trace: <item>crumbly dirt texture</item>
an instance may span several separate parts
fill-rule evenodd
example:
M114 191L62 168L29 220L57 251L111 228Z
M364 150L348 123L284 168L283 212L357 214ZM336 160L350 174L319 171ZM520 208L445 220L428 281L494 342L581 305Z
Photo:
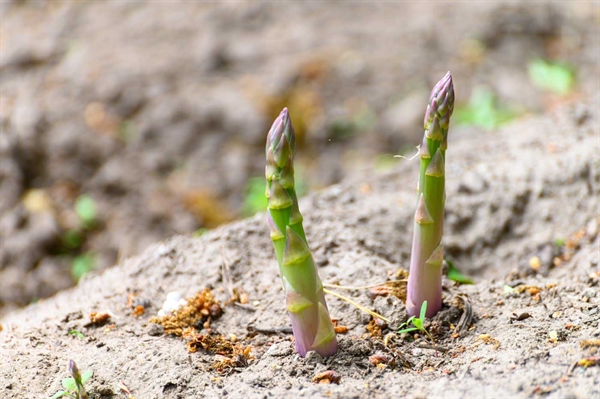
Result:
M598 202L599 191L598 114L593 105L569 104L546 116L528 118L494 132L467 132L450 136L447 165L447 252L464 273L476 276L476 284L457 286L446 280L443 311L426 324L436 341L430 342L423 336L398 336L395 331L407 317L403 303L394 296L370 298L367 290L343 291L345 295L391 320L367 331L371 317L337 297L327 296L332 316L349 331L338 335L340 347L338 354L325 360L312 352L304 359L295 354L278 273L264 214L212 230L201 237L177 236L151 246L142 254L114 267L85 276L78 286L3 317L0 335L0 398L42 398L58 392L69 359L74 359L81 370L95 372L88 388L91 398L121 398L118 383L123 380L135 398L284 398L495 397L600 398L600 368L598 364L600 329ZM418 160L405 161L392 171L365 173L301 200L307 233L323 282L349 286L373 285L394 278L399 268L408 266ZM178 291L191 298L208 286L223 307L223 314L182 337L163 335L160 327L148 321L159 310L168 291ZM463 332L456 332L467 301L474 316ZM111 314L102 326L89 321L90 312ZM243 292L248 302L227 304L232 292ZM146 311L133 314L140 305ZM192 353L187 343L195 340ZM69 333L75 329L83 338Z

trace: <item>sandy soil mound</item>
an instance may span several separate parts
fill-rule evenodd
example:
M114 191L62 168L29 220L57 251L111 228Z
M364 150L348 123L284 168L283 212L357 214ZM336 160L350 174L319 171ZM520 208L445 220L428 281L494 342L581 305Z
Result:
M269 398L507 397L600 398L599 340L600 326L598 203L600 176L597 107L574 103L549 116L526 119L493 133L469 132L451 136L448 153L447 250L463 273L477 276L474 286L445 282L445 310L426 324L436 341L395 333L407 316L401 301L393 295L370 298L367 290L343 291L352 299L390 319L390 323L375 323L363 312L336 297L328 297L331 313L349 332L339 335L340 351L328 360L311 353L304 360L294 353L277 270L264 215L213 230L198 238L178 236L152 246L143 254L109 269L86 276L76 287L4 317L0 337L0 398L47 398L60 389L61 379L67 377L67 359L74 359L81 369L95 372L88 386L92 398L119 398L119 380L125 383L136 398ZM306 221L307 236L324 282L363 287L395 278L398 268L407 268L418 161L404 161L394 171L365 173L304 199L300 204ZM162 328L148 320L157 313L170 290L191 297L210 287L224 314L208 304L204 316L192 318L197 329L184 331L185 338L164 335ZM324 372L333 371L333 384L316 384L312 378ZM88 316L93 312L110 312L110 320L93 323ZM463 315L473 311L462 333L454 330ZM233 292L242 299L242 303L225 304Z

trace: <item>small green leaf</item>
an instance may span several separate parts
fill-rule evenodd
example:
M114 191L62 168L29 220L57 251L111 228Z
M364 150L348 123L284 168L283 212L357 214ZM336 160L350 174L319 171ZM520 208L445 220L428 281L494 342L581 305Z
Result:
M75 202L75 211L78 216L81 220L82 224L86 227L90 227L94 225L97 219L96 205L93 199L89 196L84 194L78 197Z
M566 242L567 241L563 238L556 238L554 242L556 247L558 247L559 248L564 246Z
M402 327L410 325L415 317L413 316L411 316L407 321L401 324L399 328L403 328Z
M426 312L427 308L427 301L424 301L421 308L420 313L420 317L419 317L421 324L425 319ZM414 321L413 322L414 325L416 320Z
M529 75L531 80L534 85L542 89L554 92L560 95L564 95L568 94L572 91L575 81L574 71L572 67L564 63L551 62L540 59L537 59L530 62L528 68Z
M206 228L200 228L193 233L192 234L193 237L200 237L210 230Z
M66 391L60 391L56 393L49 399L55 399L59 398L68 394L68 392Z
M71 272L73 279L77 281L85 274L89 272L94 269L95 265L95 256L89 252L82 255L80 255L73 259L71 266Z
M65 378L61 380L62 385L67 391L71 391L76 390L76 383L74 379L75 378L70 377L69 378Z
M246 185L244 203L242 209L243 216L252 216L258 212L266 210L268 205L268 200L265 195L265 177L254 177L249 179Z
M76 330L70 330L69 333L69 335L73 335L81 339L85 337L82 333Z
M85 371L81 376L81 383L84 384L93 376L93 371Z
M454 264L454 263L447 259L445 259L448 265L448 279L455 281L462 284L474 284L474 281L470 278L462 274Z
M76 249L80 247L83 243L84 237L80 230L73 229L66 231L63 235L62 239L65 246L70 249Z
M466 106L462 105L457 106L455 112L455 119L459 125L476 126L486 129L493 129L513 119L516 115L509 110L499 106L497 103L496 95L490 89L483 87L476 87L472 93L469 102Z
M419 330L424 331L423 322L421 319L416 319L414 320L413 321L413 325Z
M398 334L401 334L409 332L416 331L419 329L415 328L407 328L409 329L405 329L398 331Z
M504 285L503 288L503 292L506 294L515 292L515 289L512 287L508 285Z

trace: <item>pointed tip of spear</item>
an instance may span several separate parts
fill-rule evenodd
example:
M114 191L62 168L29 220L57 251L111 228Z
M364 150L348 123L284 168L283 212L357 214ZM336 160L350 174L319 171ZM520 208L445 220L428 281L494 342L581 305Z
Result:
M437 82L430 95L427 109L425 114L424 123L426 130L431 123L435 114L438 114L440 118L446 115L446 114L451 115L454 107L454 92L453 81L451 73L448 71L444 77Z
M287 158L294 155L295 149L295 134L287 107L285 106L273 123L267 136L266 145L266 149L267 161L269 161L269 152L272 152L272 156L279 167L283 167L287 161Z

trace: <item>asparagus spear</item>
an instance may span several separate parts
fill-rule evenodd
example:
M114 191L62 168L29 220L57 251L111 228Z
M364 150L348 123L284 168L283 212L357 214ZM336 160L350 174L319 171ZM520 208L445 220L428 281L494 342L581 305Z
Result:
M75 383L77 391L77 399L88 399L88 396L83 385L82 377L75 362L71 359L69 359L68 366L69 371Z
M445 197L445 154L447 147L447 135L454 104L454 92L452 78L449 71L435 86L431 94L425 115L424 124L425 132L420 151L421 160L418 191L418 201L415 219L406 305L409 316L418 316L424 300L428 303L426 317L433 317L441 308L441 277L443 257L443 245L442 241Z
M310 251L308 247L295 191L293 160L295 149L295 136L287 108L284 108L273 124L267 136L266 149L266 177L267 181L266 194L268 198L268 219L271 229L271 234L286 296L287 309L291 320L297 350L303 358L309 350L313 350L325 357L333 355L337 349L337 343L335 333L326 304L322 283L319 277Z

